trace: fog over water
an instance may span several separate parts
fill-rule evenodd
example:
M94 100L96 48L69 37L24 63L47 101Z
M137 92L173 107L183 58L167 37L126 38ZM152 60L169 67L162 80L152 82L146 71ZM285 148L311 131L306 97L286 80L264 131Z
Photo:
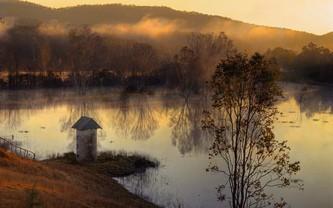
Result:
M116 179L131 191L166 207L176 207L180 205L187 207L219 207L215 187L223 181L223 176L205 172L208 162L208 150L211 141L201 130L202 111L208 107L207 98L196 96L186 99L174 92L164 91L158 91L148 94L124 94L115 89L90 89L85 95L79 95L73 90L56 90L0 91L0 118L1 136L7 136L14 135L15 139L21 142L22 146L36 152L38 159L46 159L49 155L73 151L75 146L74 138L75 132L71 128L72 124L82 115L93 117L104 128L98 132L98 151L110 150L142 153L158 159L161 163L161 167L157 170L150 170L145 174ZM333 117L332 110L333 102L332 89L328 87L308 86L282 83L284 91L285 98L278 103L278 108L281 113L275 123L274 131L278 139L287 140L291 148L291 154L292 160L299 160L301 164L301 172L297 177L304 180L305 190L300 192L296 189L274 190L276 197L283 196L292 207L333 207L333 201L332 183L333 167L332 155L333 151L332 129Z

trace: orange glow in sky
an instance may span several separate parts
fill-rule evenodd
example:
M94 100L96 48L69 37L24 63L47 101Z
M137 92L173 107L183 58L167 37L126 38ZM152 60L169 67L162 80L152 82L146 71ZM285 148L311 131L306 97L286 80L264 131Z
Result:
M178 10L195 11L203 13L224 16L250 23L264 25L289 28L319 34L324 34L333 31L333 0L135 0L70 0L72 1L64 0L29 0L32 2L52 7L58 7L72 6L86 4L99 4L116 3L140 5L153 6L167 6Z

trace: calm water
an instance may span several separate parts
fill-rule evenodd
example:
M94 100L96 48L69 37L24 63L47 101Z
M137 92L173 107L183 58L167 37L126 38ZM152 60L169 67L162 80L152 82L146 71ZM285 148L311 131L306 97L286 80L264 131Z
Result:
M99 151L111 150L143 153L151 156L161 161L161 167L157 170L150 170L146 174L133 176L117 180L131 191L166 207L177 207L181 205L185 207L219 207L220 203L216 199L216 192L215 188L223 179L221 175L214 175L205 172L208 162L207 152L210 142L201 131L201 113L207 106L205 98L195 97L187 102L175 93L161 92L150 95L137 95L125 96L115 90L106 89L90 90L86 95L79 95L74 91L52 91L48 90L0 92L0 114L1 136L13 135L25 147L37 153L39 160L54 154L74 151L74 137L75 133L70 126L82 115L90 116L96 119L104 129L98 132L99 143L98 147ZM304 180L306 190L287 189L275 191L277 196L283 196L289 203L291 207L333 207L333 89L329 88L298 85L284 84L285 98L277 106L283 113L275 124L275 131L277 138L288 140L292 150L292 159L301 161L302 169L298 177Z

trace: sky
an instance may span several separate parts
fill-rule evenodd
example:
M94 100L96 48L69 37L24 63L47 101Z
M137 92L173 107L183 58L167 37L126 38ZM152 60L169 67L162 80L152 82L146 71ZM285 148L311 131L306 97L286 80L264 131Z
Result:
M60 7L72 6L86 4L97 4L118 3L135 5L156 6L167 6L178 10L193 11L207 14L218 15L249 23L270 26L281 27L314 33L320 35L333 31L333 0L135 0L66 0L31 0L29 1L47 6L59 8Z

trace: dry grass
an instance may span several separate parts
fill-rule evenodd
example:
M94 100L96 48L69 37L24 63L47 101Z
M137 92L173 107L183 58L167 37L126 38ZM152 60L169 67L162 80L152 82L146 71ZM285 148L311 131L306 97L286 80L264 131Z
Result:
M155 206L131 194L109 176L101 174L83 166L68 164L58 161L54 161L40 162L22 159L12 154L0 149L0 207L42 207L59 208L74 207L78 208L83 207L155 207Z

